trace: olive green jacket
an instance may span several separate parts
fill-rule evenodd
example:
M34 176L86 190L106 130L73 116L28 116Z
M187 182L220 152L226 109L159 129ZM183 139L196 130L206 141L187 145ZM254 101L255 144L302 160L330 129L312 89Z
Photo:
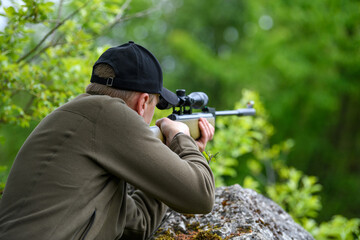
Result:
M183 134L176 135L169 148L154 137L148 126L138 114L127 106L123 100L106 96L95 96L83 94L62 106L43 119L27 139L19 152L11 169L0 205L0 239L12 240L31 239L41 240L58 239L68 240L73 239L144 239L159 225L168 206L176 211L186 213L206 213L211 211L214 201L214 182L212 172L193 139ZM126 183L133 185L137 190L132 195L128 195Z

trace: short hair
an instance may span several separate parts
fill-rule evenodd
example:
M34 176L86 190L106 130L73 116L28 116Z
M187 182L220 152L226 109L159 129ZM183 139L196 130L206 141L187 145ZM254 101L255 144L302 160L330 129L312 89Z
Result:
M135 95L136 91L125 90L113 88L108 86L96 83L90 83L86 88L86 93L93 95L107 95L109 96L123 99L126 103L128 101ZM102 78L113 78L115 77L115 73L113 69L110 65L102 63L100 63L94 67L94 72L92 73ZM156 95L157 94L149 94L150 103L151 102L152 102Z
M86 93L93 95L107 95L109 96L123 99L126 102L132 98L136 92L134 91L125 90L113 88L108 86L96 83L90 83L86 88ZM113 78L115 77L115 73L113 69L110 65L101 63L94 67L94 72L92 73L102 78Z

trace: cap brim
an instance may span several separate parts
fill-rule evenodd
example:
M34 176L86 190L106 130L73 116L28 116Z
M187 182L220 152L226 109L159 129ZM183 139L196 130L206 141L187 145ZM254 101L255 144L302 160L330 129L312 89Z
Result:
M169 103L173 105L177 105L179 101L179 99L177 95L164 87L163 87L161 92L160 95Z
M167 103L172 105L175 106L179 103L179 99L177 95L164 87L163 87L160 93L161 96Z

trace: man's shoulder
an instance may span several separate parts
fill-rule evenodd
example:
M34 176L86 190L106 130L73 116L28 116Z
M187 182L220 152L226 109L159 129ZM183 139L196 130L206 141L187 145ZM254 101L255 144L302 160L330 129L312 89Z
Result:
M78 96L73 99L67 103L58 108L57 111L62 111L73 112L71 113L82 115L92 120L97 119L104 109L108 109L105 111L127 111L131 110L122 99L118 98L114 98L106 95L91 95L86 93Z
M123 99L111 97L107 95L93 95L85 93L79 95L70 101L68 104L88 104L96 106L111 102L117 102L126 105L126 104Z
M63 111L82 116L97 125L97 129L100 131L117 131L121 129L127 132L131 130L131 134L134 135L138 134L142 136L145 134L152 134L148 125L140 115L126 104L124 100L104 95L99 95L81 94L69 102L58 109L58 111Z

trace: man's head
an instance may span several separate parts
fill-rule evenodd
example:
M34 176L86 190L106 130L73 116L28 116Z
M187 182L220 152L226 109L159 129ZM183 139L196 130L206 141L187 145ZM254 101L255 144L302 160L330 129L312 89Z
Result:
M113 88L102 84L96 83L91 83L86 87L86 92L93 95L106 95L117 98L120 98L124 100L130 108L137 112L138 114L144 118L145 122L149 124L151 122L154 112L155 107L159 100L159 94L151 94ZM95 66L93 72L94 75L104 78L114 78L115 74L113 68L107 64L102 63Z
M110 48L102 54L94 65L91 80L91 84L86 88L87 93L94 94L99 94L122 98L129 106L143 116L146 122L151 114L146 114L152 110L148 107L153 107L157 104L159 95L171 104L176 105L178 98L175 94L163 87L162 71L159 63L152 53L143 47L131 41L130 42L117 47ZM154 109L152 109L153 114Z

